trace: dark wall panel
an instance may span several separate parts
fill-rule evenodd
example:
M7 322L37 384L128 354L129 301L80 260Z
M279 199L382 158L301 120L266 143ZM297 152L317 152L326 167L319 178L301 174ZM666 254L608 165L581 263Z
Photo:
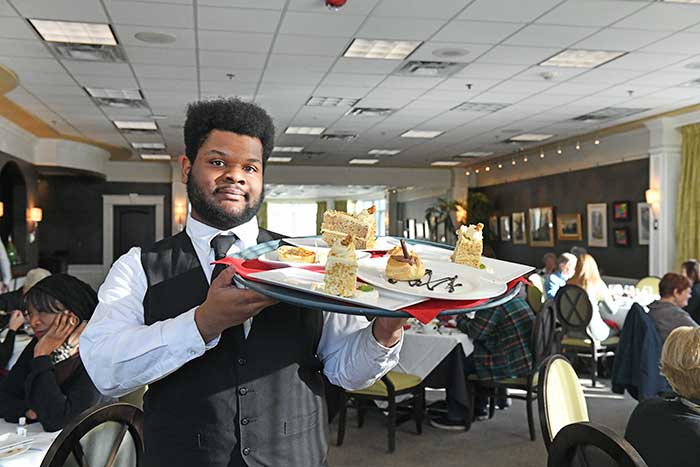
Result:
M584 246L595 258L603 274L613 276L640 278L648 274L648 246L638 244L637 225L637 202L644 202L645 192L648 187L649 159L623 163L566 173L475 189L486 194L494 201L497 215L510 215L514 212L525 212L526 216L529 208L541 206L554 206L555 219L558 214L580 213L582 217L583 241L555 241L555 247L532 247L528 245L515 245L511 242L496 242L494 246L498 258L541 267L541 257L548 251L559 253L568 251L574 246ZM586 207L587 203L608 203L608 248L587 247L587 224ZM612 204L616 201L630 201L631 220L627 222L614 222L612 218ZM629 227L631 247L614 246L613 227Z

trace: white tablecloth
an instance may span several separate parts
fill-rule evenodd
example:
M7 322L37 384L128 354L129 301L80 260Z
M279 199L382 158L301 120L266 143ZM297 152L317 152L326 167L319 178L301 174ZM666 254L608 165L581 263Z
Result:
M16 455L5 459L0 459L0 467L38 467L55 438L59 435L60 432L47 433L43 431L39 423L34 423L27 426L28 436L35 439L28 451ZM0 420L0 434L11 433L16 433L17 425Z
M405 331L404 340L400 355L400 360L394 370L399 372L413 374L423 379L460 343L467 357L473 352L473 344L469 337L457 329L451 328L441 328L442 335L434 331L426 333L420 333L412 329Z
M634 303L638 303L648 312L647 306L654 301L659 299L659 296L645 294L641 294L633 298L629 297L620 297L600 304L600 309L601 315L604 319L615 322L620 330L623 328L623 324L630 309ZM611 305L612 309L608 311L606 303Z

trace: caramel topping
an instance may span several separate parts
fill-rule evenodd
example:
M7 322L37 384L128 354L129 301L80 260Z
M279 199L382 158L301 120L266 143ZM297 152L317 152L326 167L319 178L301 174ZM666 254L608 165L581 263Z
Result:
M373 205L367 209L367 212L370 214L374 214L376 210L376 207Z
M342 240L341 241L341 245L348 247L354 240L354 235L350 234L349 234Z

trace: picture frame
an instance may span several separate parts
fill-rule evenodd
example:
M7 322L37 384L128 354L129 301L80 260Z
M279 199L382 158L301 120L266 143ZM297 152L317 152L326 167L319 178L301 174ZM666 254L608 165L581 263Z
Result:
M613 229L614 245L622 247L627 247L631 246L630 238L629 229L628 227L617 227Z
M489 229L494 237L498 238L499 234L499 230L498 228L499 224L499 220L497 216L492 214L489 218Z
M511 234L510 217L506 215L507 216L500 216L500 237L501 241L511 241Z
M569 240L578 241L582 240L582 235L581 214L577 213L573 213L571 214L559 214L557 217L557 236L558 240L562 240L569 241Z
M627 201L617 201L612 203L612 207L613 221L618 222L628 222L631 218L630 207L630 203Z
M526 226L527 228L526 220L524 212L513 212L512 215L512 238L513 244L527 244L527 237L526 233L527 231Z
M587 238L589 247L599 247L604 248L608 246L607 205L606 203L591 203L587 205Z
M549 206L530 208L528 211L528 224L529 230L530 246L537 247L553 247L555 242L554 235L554 224L553 207Z
M637 203L637 221L638 243L640 245L649 245L650 241L651 215L651 205L642 201L641 203Z

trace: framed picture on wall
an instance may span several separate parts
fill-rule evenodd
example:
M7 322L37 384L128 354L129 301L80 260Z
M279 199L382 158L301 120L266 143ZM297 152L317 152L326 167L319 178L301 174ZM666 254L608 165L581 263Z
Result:
M631 217L630 212L630 203L626 201L618 201L612 203L613 220L619 222L625 222L629 221Z
M630 247L630 242L629 229L626 227L618 227L613 229L614 237L614 242L616 246L626 247Z
M587 221L588 243L589 247L608 247L607 230L607 203L594 203L592 204L587 204Z
M510 216L500 216L500 237L501 241L511 241L511 235Z
M554 228L553 207L537 207L528 209L529 215L530 246L542 246L549 247L554 246Z
M495 215L493 215L489 217L489 229L495 238L498 238L498 232L499 234L498 227L498 217Z
M514 212L512 215L512 239L514 244L527 244L526 229L525 212Z
M582 240L582 234L581 215L577 213L573 214L559 214L557 217L557 236L558 240Z
M646 203L637 203L637 213L638 241L639 245L649 245L650 239L650 231L651 219L650 204Z

